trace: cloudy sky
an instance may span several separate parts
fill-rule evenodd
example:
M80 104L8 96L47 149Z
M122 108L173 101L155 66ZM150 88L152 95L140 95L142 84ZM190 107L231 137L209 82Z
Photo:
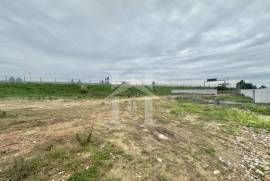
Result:
M199 0L69 0L0 0L0 75L27 75L29 71L34 75L40 76L63 77L76 77L84 79L101 79L108 75L120 80L133 80L147 77L162 82L199 82L203 79L215 77L236 80L242 79L270 85L270 0Z

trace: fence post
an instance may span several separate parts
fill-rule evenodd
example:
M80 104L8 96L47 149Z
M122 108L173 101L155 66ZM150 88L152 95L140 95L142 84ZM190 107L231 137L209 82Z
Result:
M253 98L254 103L256 103L255 99L256 101L256 93L255 89L253 90L252 91L253 96L252 94Z

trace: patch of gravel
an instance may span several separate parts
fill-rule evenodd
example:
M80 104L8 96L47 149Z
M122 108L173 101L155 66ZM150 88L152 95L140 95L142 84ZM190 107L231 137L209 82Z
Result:
M237 137L235 141L236 145L242 148L243 154L242 162L239 166L246 170L245 171L246 173L245 178L252 181L259 181L270 180L270 156L268 152L268 151L270 147L270 135L267 131L263 130L258 130L254 131L254 129L250 128L245 128L241 134L241 137Z

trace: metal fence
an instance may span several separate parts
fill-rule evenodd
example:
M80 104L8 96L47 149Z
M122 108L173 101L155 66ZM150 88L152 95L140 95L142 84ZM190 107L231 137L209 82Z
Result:
M98 80L91 80L75 78L61 78L51 77L33 76L21 76L7 75L4 75L0 76L0 83L55 83L62 84L79 83L99 83L102 81Z

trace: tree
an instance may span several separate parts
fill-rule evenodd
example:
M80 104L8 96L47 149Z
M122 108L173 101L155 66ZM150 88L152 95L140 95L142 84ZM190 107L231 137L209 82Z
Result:
M258 89L262 89L267 88L265 85L263 85Z
M247 83L243 80L242 80L236 84L236 87L239 89L257 89L256 85L254 85L251 83Z
M13 76L9 78L9 82L14 83L15 83L15 78Z

